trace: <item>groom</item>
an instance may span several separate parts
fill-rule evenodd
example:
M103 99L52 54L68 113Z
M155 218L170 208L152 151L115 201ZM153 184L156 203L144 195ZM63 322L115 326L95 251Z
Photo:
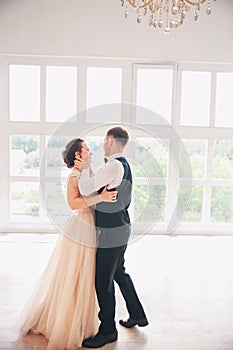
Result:
M107 183L109 190L117 188L118 194L117 201L113 197L113 203L107 203L103 202L96 205L95 213L97 230L99 234L99 238L96 259L96 273L95 286L100 310L98 315L100 320L99 332L94 337L83 340L83 347L90 348L98 348L116 341L118 336L115 321L115 299L114 280L119 286L122 294L125 300L127 309L129 313L129 319L119 321L122 326L129 328L136 326L145 326L149 324L142 306L139 300L130 276L126 273L124 265L124 255L131 230L130 218L128 212L128 208L130 204L132 191L132 176L129 164L123 154L124 149L128 141L129 137L127 131L120 127L113 127L107 131L104 144L105 157L105 163L97 172L94 176L90 177L88 169L82 171L79 181L79 186L81 193L86 196L95 191L101 192ZM89 163L83 162L83 168L89 167Z

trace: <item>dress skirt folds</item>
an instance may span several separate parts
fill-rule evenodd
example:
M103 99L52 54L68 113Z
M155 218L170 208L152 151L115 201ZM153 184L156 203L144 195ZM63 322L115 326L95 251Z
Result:
M98 327L98 320L97 315L98 311L95 290L95 269L96 247L96 231L94 219L94 212L92 208L87 208L83 209L79 209L72 217L66 226L65 232L59 238L46 268L36 286L28 302L22 311L17 323L17 326L25 336L30 331L36 334L43 334L48 340L47 350L77 349L82 346L82 341L86 338L96 334Z

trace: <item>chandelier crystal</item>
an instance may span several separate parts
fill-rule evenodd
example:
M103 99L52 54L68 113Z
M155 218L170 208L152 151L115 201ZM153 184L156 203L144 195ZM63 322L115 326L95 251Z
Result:
M211 0L120 0L122 6L125 10L125 18L127 18L129 13L129 9L132 8L136 11L137 18L137 23L141 23L144 16L148 18L148 25L153 28L158 28L163 29L164 33L169 33L172 28L177 28L181 26L184 22L187 16L188 12L192 12L194 21L198 20L201 9L205 6L205 11L206 15L210 15L212 10L211 5Z

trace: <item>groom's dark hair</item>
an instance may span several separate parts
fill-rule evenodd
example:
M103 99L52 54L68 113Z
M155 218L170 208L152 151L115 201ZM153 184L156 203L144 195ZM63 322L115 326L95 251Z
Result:
M129 139L129 136L127 131L121 127L113 127L107 131L107 136L111 136L115 139L124 147L127 143Z

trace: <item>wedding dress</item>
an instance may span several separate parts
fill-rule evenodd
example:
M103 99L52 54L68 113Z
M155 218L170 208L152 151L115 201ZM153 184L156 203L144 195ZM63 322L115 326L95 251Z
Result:
M60 236L57 242L48 264L28 302L24 308L19 318L17 323L20 328L21 332L25 335L31 331L36 334L43 334L48 340L47 350L52 350L75 349L82 346L82 341L86 338L95 335L98 329L97 304L95 290L95 266L96 244L96 231L94 219L94 211L92 207L77 210L66 226L64 234ZM78 185L79 172L73 170L69 176L76 176Z

